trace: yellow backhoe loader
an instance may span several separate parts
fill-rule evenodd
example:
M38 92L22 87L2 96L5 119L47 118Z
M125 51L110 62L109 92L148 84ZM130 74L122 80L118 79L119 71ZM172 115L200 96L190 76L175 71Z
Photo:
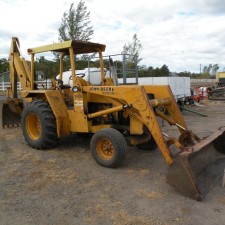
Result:
M136 146L140 148L153 148L157 145L166 161L170 166L167 176L167 182L178 191L190 197L199 201L203 199L215 179L222 176L225 165L225 129L221 128L209 137L202 139L187 128L182 115L177 105L169 86L145 85L118 85L113 76L105 78L102 53L105 49L105 45L96 43L72 40L34 48L29 48L28 53L31 57L30 68L20 53L18 38L12 38L9 60L11 88L2 104L2 123L3 127L21 123L22 130L26 141L33 149L47 149L52 148L57 144L61 137L74 133L93 133L90 143L91 154L98 164L107 167L116 167L122 164L126 156L127 145ZM35 54L49 51L60 54L60 79L53 80L51 89L38 89L34 79L35 64L34 59ZM101 84L93 85L76 73L75 56L79 54L87 54L90 53L98 53L101 72ZM65 56L70 58L73 86L63 85L63 63ZM172 126L176 126L179 133L179 138L172 137L162 131L156 117L160 117ZM16 84L18 79L21 84L22 90L18 99Z

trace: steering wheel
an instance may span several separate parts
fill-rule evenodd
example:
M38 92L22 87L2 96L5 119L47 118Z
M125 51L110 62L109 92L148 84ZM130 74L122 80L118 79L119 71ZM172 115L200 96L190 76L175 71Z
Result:
M77 77L82 78L85 76L85 73L80 73L76 74Z
M62 80L55 77L56 82L57 80L56 89L58 89L60 92L63 86L64 85Z

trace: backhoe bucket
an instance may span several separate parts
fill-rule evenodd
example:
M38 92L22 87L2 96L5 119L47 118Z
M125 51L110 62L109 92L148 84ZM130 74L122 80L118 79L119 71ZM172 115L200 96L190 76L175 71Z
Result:
M3 101L1 105L2 119L2 127L4 128L5 126L10 127L19 126L21 118L22 104L22 100L7 99Z
M220 179L222 185L222 177L224 173L225 165L225 130L221 128L219 130L210 136L202 140L202 141L191 147L187 148L187 150L178 155L174 162L171 166L169 170L166 178L168 183L176 190L196 200L201 201L206 195L209 191L211 187L214 183Z

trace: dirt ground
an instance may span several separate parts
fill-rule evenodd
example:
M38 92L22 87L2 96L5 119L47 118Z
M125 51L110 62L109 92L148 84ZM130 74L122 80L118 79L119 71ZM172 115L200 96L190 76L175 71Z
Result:
M165 175L168 168L159 150L151 152L140 150L134 147L129 147L126 161L122 167L114 169L104 168L96 164L91 156L89 148L89 139L79 139L76 135L72 135L62 140L57 148L46 151L39 151L29 148L22 135L21 128L5 129L0 128L0 225L73 225L195 225L220 225L225 224L225 188L221 188L221 182L217 182L203 201L198 202L186 197L175 191L165 182ZM184 117L190 129L201 137L209 135L219 127L225 124L225 103L219 102L205 102L203 106L195 106L190 109L207 114L206 118L183 110ZM165 124L162 129L173 135L175 129Z

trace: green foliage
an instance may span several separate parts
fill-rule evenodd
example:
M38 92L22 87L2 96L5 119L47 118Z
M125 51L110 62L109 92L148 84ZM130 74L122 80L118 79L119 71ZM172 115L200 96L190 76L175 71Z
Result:
M215 78L217 70L219 69L219 64L209 64L208 66L204 66L203 69L201 76L204 78Z
M168 66L164 64L161 68L155 68L155 69L151 66L147 68L146 67L146 66L139 67L139 77L162 77L169 76L170 74L170 72Z
M190 77L196 79L200 79L200 74L198 73L192 73L188 71L185 71L181 72L178 73L176 71L174 74L175 76L184 77Z
M169 76L170 74L170 72L168 66L164 64L160 69L159 77L160 76Z
M133 38L132 43L125 44L123 47L123 49L121 53L124 54L129 54L128 59L128 63L135 64L139 63L142 59L141 57L140 59L140 52L142 48L142 45L140 41L137 36L136 32L133 36Z
M35 64L35 71L43 71L44 75L45 73L46 78L49 78L54 77L59 74L59 62L55 61L47 60L44 56L40 56L42 57L36 59Z
M9 67L8 62L6 58L1 58L0 61L0 73L3 73L8 71Z
M80 0L80 1L75 9L74 4L74 3L71 4L69 9L68 12L64 12L62 19L61 24L58 30L59 32L59 39L60 41L73 40L82 40L86 41L90 40L92 35L94 31L92 26L90 26L90 12L88 12L83 0Z

